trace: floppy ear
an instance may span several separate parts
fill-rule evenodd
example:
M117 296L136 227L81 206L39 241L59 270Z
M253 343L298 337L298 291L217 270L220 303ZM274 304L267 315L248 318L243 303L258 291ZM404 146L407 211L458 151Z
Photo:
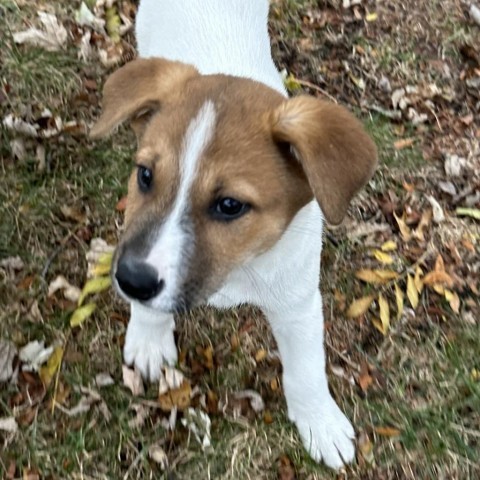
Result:
M276 141L289 143L302 166L314 195L318 202L327 221L335 225L340 223L345 215L350 201L354 195L372 176L377 160L376 147L357 119L343 107L307 96L298 96L286 101L275 110L271 118L273 136Z
M183 63L170 61L162 59L137 59L128 63L110 76L105 84L103 92L103 112L90 132L90 138L100 138L106 136L122 123L128 120L132 121L132 126L138 136L153 112L160 108L163 99L171 92L182 88L182 84L198 74L197 70L192 66Z

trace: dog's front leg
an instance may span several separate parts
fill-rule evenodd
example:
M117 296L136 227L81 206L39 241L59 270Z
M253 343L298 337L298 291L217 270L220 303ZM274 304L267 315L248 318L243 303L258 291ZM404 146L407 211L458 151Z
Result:
M140 371L144 378L154 381L159 378L161 366L166 363L172 365L176 363L177 359L177 351L174 339L174 319L172 314L166 314L146 307L134 301L131 305L131 315L127 330L124 348L124 359L127 364L136 366Z
M305 447L316 461L322 461L330 467L337 469L354 459L354 431L349 421L342 412L329 392L325 368L325 355L323 341L323 320L322 303L320 293L316 290L306 301L281 311L265 311L270 322L278 345L283 366L283 384L290 419L296 424Z

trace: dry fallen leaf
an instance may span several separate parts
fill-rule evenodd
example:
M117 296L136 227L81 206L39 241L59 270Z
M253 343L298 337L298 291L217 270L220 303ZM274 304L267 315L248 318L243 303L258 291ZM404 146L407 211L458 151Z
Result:
M0 431L2 431L10 433L15 433L18 429L18 425L14 417L8 417L6 418L0 418Z
M280 455L278 462L279 463L278 470L278 480L295 480L296 478L295 469L293 463L287 455Z
M373 251L373 254L375 257L380 263L388 265L394 263L394 260L392 256L378 249Z
M15 43L22 44L24 43L43 48L48 51L57 51L65 48L68 37L67 31L62 24L59 23L55 15L40 11L38 13L39 20L42 24L44 29L40 30L36 28L31 28L25 31L13 33L13 38Z
M375 427L375 432L382 436L391 437L395 437L400 436L401 432L401 431L395 428L389 427Z
M409 274L408 273L407 280L407 296L411 305L414 310L417 308L419 302L419 298L417 289L415 285L413 277Z
M9 381L12 377L14 373L13 364L15 358L17 354L17 349L13 343L5 340L0 340L0 383Z
M381 245L381 250L384 252L394 251L397 249L397 245L395 241L391 240L388 240Z
M101 292L108 289L111 285L112 281L110 276L99 277L93 278L87 281L83 288L79 299L78 300L78 306L81 306L84 300L87 296L92 294Z
M407 242L411 239L412 235L410 228L407 225L405 219L405 212L401 217L397 216L395 212L393 214L398 226L403 240Z
M456 214L460 216L468 216L477 220L480 220L480 209L470 208L457 208L455 211Z
M76 309L73 313L70 319L70 326L73 328L82 325L86 319L92 315L96 308L96 303L89 303Z
M251 407L255 413L259 413L264 410L265 406L263 399L259 393L251 389L247 389L233 393L233 397L238 400L244 399L248 399Z
M210 447L211 443L211 438L210 434L211 422L210 417L204 412L200 410L190 408L184 413L184 417L181 421L186 428L193 433L195 438L202 447L204 449Z
M36 371L49 359L55 349L52 346L45 348L45 345L43 341L34 340L30 342L19 350L19 358L24 364L22 367L23 370L28 371Z
M386 299L382 294L379 294L378 300L380 313L380 317L382 328L382 332L385 336L388 331L390 324L390 314L388 301Z
M450 288L453 286L453 280L451 276L447 272L439 270L435 270L426 274L423 279L423 284L429 286L438 284L446 286Z
M415 272L415 275L413 281L418 294L421 294L423 290L424 284L423 277L422 279L423 272L420 266L417 265Z
M369 295L353 301L346 313L348 318L355 318L360 316L366 313L373 301L376 295Z
M57 371L60 368L63 356L64 350L61 346L56 346L52 354L49 358L46 364L40 368L39 375L42 382L47 388L50 384Z
M168 458L159 441L149 446L148 451L148 456L156 463L157 463L162 471L166 470L168 466Z
M158 402L160 407L162 411L169 412L175 408L180 411L184 411L190 406L192 389L189 381L185 379L179 387L170 389L165 393L158 396Z
M122 369L123 383L131 392L135 396L142 396L145 394L143 382L140 371L136 368L132 369L126 366L127 365L122 365Z
M444 290L444 295L447 301L449 302L450 306L455 313L458 314L460 309L460 299L457 293L451 291L447 289Z
M358 445L359 451L363 459L369 464L373 464L375 460L374 458L373 445L368 436L365 432L361 432L358 437L357 443Z
M378 284L383 284L387 283L392 280L398 278L398 274L391 270L378 270L380 269L373 270L367 269L363 269L355 272L355 277L367 283Z
M73 302L77 302L81 294L81 290L77 287L69 283L66 278L62 275L58 275L48 286L48 297L51 297L56 291L61 290L65 298Z

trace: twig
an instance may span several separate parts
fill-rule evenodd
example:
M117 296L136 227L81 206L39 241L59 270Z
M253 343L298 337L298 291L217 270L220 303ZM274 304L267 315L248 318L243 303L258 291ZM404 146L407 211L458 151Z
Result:
M47 260L41 273L41 279L45 279L47 273L52 263L56 257L61 251L65 246L72 236L74 236L74 233L75 232L71 231L61 240L60 244L53 252Z
M295 78L295 82L301 85L312 89L317 91L331 100L335 103L338 103L338 100L326 91L320 87L308 81Z
M345 363L355 370L355 371L360 372L360 367L349 359L347 356L334 347L332 343L327 340L325 341L329 349L333 350Z

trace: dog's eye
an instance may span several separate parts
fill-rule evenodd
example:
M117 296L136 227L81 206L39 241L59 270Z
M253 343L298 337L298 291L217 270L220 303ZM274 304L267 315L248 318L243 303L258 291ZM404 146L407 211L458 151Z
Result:
M225 197L216 200L211 207L210 211L212 215L216 220L227 221L233 220L238 218L248 212L251 207L248 203L244 203L240 201L230 197Z
M139 165L137 172L137 180L140 190L144 193L148 192L152 186L153 180L153 174L152 170L146 167Z

